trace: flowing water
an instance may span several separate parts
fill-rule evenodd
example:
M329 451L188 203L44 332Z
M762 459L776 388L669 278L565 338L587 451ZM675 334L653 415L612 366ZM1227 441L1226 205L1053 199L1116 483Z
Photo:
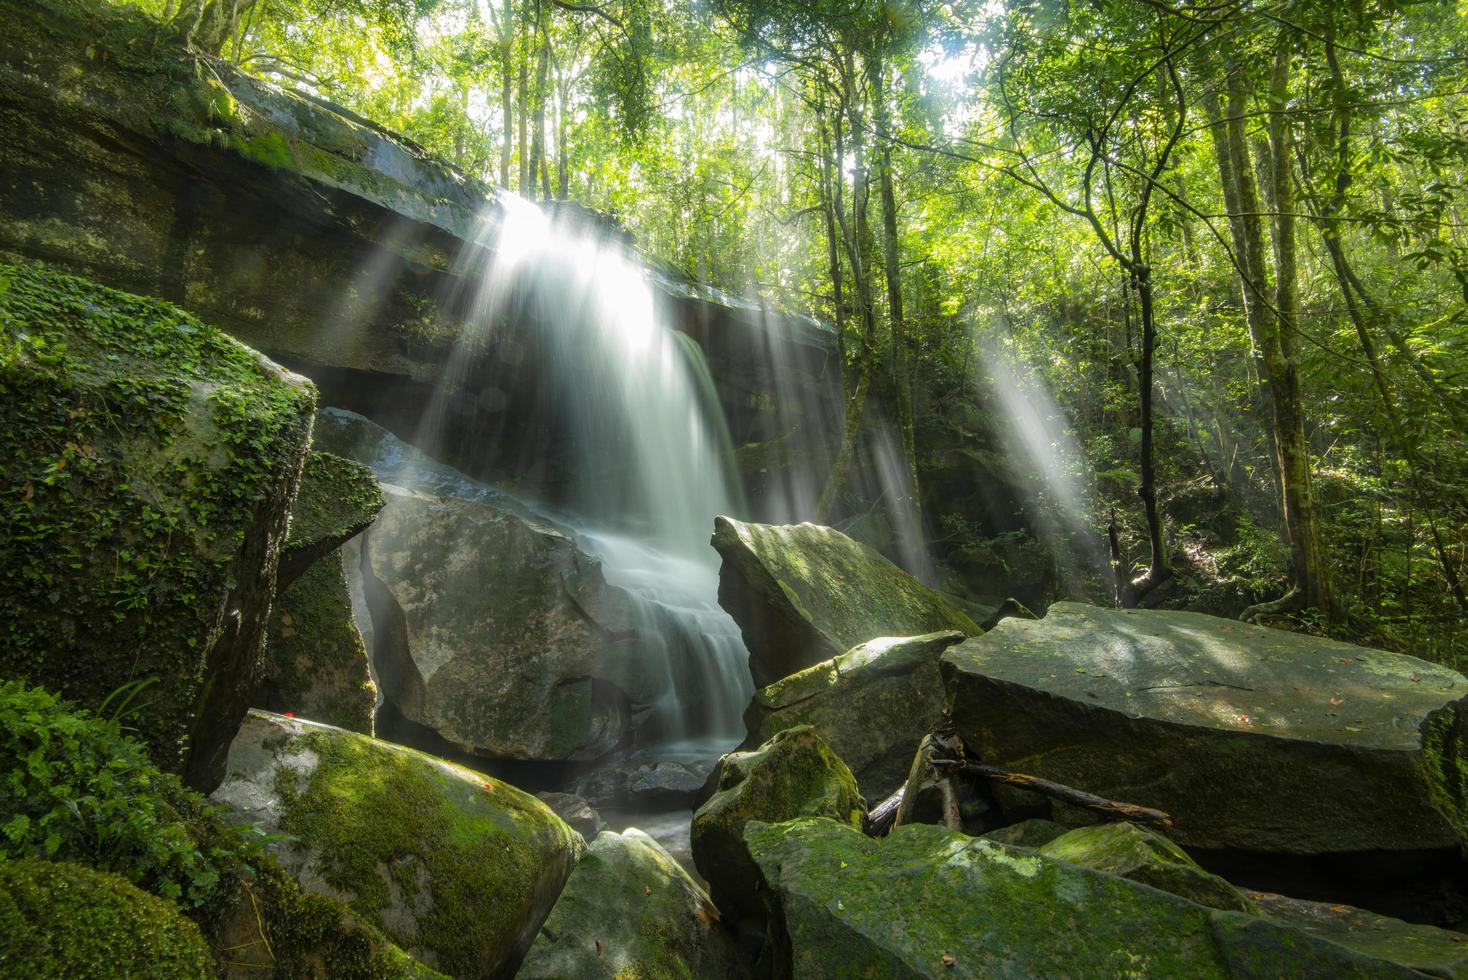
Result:
M718 557L709 544L715 514L741 512L742 504L732 473L729 439L700 350L660 318L645 269L616 237L557 220L527 201L501 196L471 253L485 262L470 309L481 342L508 325L533 325L536 370L542 373L539 413L556 417L571 446L570 483L554 517L576 529L584 549L602 559L606 579L632 596L646 671L666 676L665 691L647 729L668 740L708 739L711 750L725 750L743 734L741 714L753 691L737 626L717 604Z

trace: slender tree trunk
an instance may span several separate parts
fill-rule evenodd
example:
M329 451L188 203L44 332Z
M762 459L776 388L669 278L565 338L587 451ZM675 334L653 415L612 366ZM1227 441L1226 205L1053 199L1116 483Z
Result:
M869 178L863 135L865 130L852 88L852 73L848 65L845 80L846 101L854 154L853 216L850 222L840 210L837 215L843 230L843 239L859 301L862 323L862 333L857 355L857 383L847 403L841 443L817 505L815 522L823 522L829 519L854 457L871 378L872 349L875 337L875 314L871 275L871 256L873 241L868 216Z
M1162 582L1168 572L1168 561L1161 514L1157 502L1154 439L1154 358L1157 338L1151 269L1144 263L1137 262L1132 269L1133 282L1138 298L1141 333L1140 380L1140 483L1138 494L1142 501L1149 534L1150 562L1145 582L1152 585ZM1134 260L1138 257L1134 247Z
M1286 529L1291 549L1295 583L1291 601L1322 610L1331 619L1339 618L1340 610L1332 588L1329 565L1321 537L1313 485L1295 331L1299 313L1295 227L1295 197L1291 127L1287 106L1291 84L1293 39L1285 32L1279 42L1270 78L1268 132L1276 278L1274 303L1276 316L1266 339L1263 352L1274 398L1276 438L1279 446ZM1245 611L1254 616L1278 608L1273 603Z
M542 199L551 199L551 179L547 160L546 113L549 58L549 43L541 9L537 4L537 35L539 39L535 83L533 131L531 154L531 183L533 187L538 174L540 182Z
M528 66L527 62L529 17L522 6L520 21L520 29L518 49L518 108L517 129L518 165L518 188L521 195L528 197L532 195L528 166L529 162L528 115Z
M877 145L878 178L883 211L883 250L888 308L892 334L892 355L898 418L908 479L909 504L913 514L920 518L921 510L916 454L912 378L913 366L904 313L900 271L899 239L891 154L889 109L886 100L884 69L881 58L874 55L869 64Z
M500 159L500 186L505 189L510 188L510 164L513 147L512 127L514 123L513 100L513 28L515 14L511 0L504 0L500 13L499 36L499 46L501 58L501 95L502 137Z

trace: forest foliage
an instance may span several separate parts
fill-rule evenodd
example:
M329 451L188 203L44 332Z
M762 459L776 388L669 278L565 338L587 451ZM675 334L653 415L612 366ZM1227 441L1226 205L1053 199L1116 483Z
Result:
M919 474L924 428L997 384L1036 392L1064 486L1034 506L1059 512L1077 554L1110 547L1117 572L1063 586L1142 604L1177 586L1204 606L1379 644L1453 664L1462 653L1468 552L1468 185L1468 5L1447 0L1204 0L144 0L144 8L198 45L264 77L327 97L402 133L472 175L536 199L574 200L617 217L647 252L733 293L757 293L837 324L848 369L848 430L815 518L835 509L868 393L892 408L912 475ZM926 515L934 536L964 533L962 517Z

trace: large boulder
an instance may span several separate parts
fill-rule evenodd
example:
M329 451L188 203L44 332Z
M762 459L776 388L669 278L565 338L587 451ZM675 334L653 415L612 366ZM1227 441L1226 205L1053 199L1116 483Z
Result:
M1414 658L1192 613L1105 609L1069 602L1056 604L1042 621L1005 620L991 632L947 650L941 663L951 692L953 721L970 749L983 761L1075 786L1109 798L1160 808L1175 818L1175 839L1189 848L1300 855L1457 848L1467 839L1464 700L1468 677Z
M581 858L516 976L521 980L552 980L637 977L662 978L684 977L734 980L750 975L732 934L721 923L720 914L703 890L661 845L639 830L630 829L622 833L603 831Z
M1078 864L1152 886L1213 908L1251 911L1250 902L1225 879L1205 871L1175 843L1156 831L1126 822L1090 826L1070 831L1039 846L1038 851L1045 856Z
M756 751L730 753L721 759L717 773L717 791L694 814L691 833L692 852L698 870L709 883L716 906L731 917L757 923L763 912L755 891L755 867L745 844L744 829L751 821L778 822L805 816L823 816L860 829L866 808L853 775L808 725L779 732Z
M168 304L124 294L39 267L0 264L0 421L6 434L0 476L7 505L0 514L0 587L8 605L0 630L0 674L31 679L91 707L125 684L154 677L132 721L159 762L206 789L219 781L228 745L258 685L263 640L290 508L310 436L315 394L309 383Z
M875 637L916 635L954 629L975 636L982 631L967 614L872 549L831 528L810 524L782 526L747 523L722 516L716 518L712 544L722 557L718 600L739 625L750 653L750 671L760 688L798 671L834 657Z
M183 916L175 904L144 892L117 875L72 864L29 859L0 862L0 973L15 978L146 977L162 980L210 980L218 975L217 965L196 924Z
M372 625L371 657L383 696L410 721L428 727L464 752L490 757L549 760L586 759L602 756L642 726L653 723L676 691L697 691L706 667L658 605L608 583L599 560L582 550L572 532L531 511L526 505L429 457L360 415L329 409L318 414L318 446L368 465L383 483L388 503L370 530L350 545ZM699 705L689 701L681 710L697 712Z
M942 652L966 637L959 631L944 631L916 637L882 637L868 641L835 658L805 669L758 690L745 715L749 735L745 747L758 747L780 731L800 725L810 725L853 772L870 805L894 793L905 781L917 746L922 737L942 724L946 700L938 665Z
M580 837L539 801L509 785L412 750L322 725L252 710L230 750L228 776L211 798L271 836L269 850L306 890L340 899L423 963L457 977L496 977L514 969L553 905L583 847Z
M355 621L342 552L338 549L309 567L295 582L278 594L272 607L266 646L265 676L256 704L271 711L286 712L371 736L377 691L371 679L367 651Z
M767 951L775 977L979 977L1138 976L1207 978L1283 976L1320 978L1412 977L1412 971L1254 916L1212 909L1132 881L931 825L905 824L880 841L827 819L815 818L773 825L753 824L745 831L749 850L758 867L761 892L769 906Z

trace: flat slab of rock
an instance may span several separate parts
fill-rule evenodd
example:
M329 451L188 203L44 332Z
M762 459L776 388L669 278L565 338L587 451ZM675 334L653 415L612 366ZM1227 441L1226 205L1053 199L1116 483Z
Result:
M785 526L745 523L720 515L711 542L721 556L719 601L739 625L750 653L750 671L760 688L809 666L828 660L876 637L917 635L953 629L972 636L983 632L965 612L872 549L831 528L807 523Z
M339 899L420 961L455 977L497 977L511 974L550 911L584 847L582 839L540 801L510 785L416 751L332 727L252 710L230 748L226 779L210 798L272 837L267 849L305 890Z
M551 980L640 977L687 977L734 980L751 975L732 934L721 924L719 913L703 890L662 846L638 829L600 833L577 864L550 916L546 919L517 975L520 980Z
M828 819L804 818L780 824L751 824L744 833L767 902L776 977L1185 977L1195 980L1235 977L1411 977L1419 974L1295 929L1243 913L1211 909L1136 882L931 825L905 824L880 841Z
M869 805L886 798L905 782L915 749L923 736L942 724L946 700L938 665L942 652L965 638L964 632L945 631L914 637L879 637L758 690L744 717L750 734L743 747L753 748L769 740L777 732L800 725L810 725L853 772Z
M1042 621L1004 620L989 633L949 649L941 660L956 727L980 760L1172 814L1177 841L1191 847L1299 854L1449 848L1468 840L1464 766L1468 677L1411 657L1191 613L1108 609L1066 602L1055 604Z

